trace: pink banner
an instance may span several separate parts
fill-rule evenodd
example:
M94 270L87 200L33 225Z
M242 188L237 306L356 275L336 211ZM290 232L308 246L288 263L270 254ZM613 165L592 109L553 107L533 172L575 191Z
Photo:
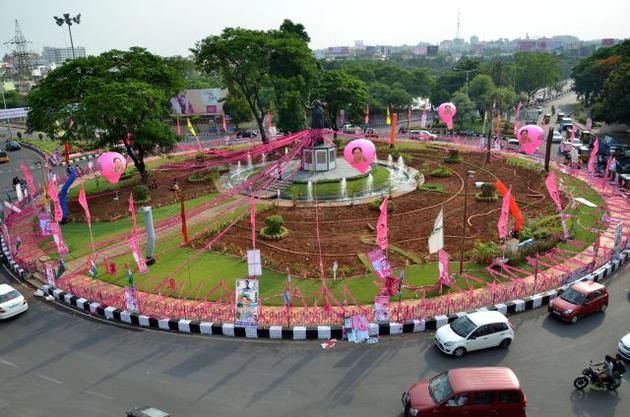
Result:
M63 216L63 212L60 203L56 187L54 183L50 182L48 185L48 195L53 203L54 209L54 220L57 222L61 221Z
M128 209L130 213L132 221L132 233L135 237L137 234L137 224L135 208L134 204L133 195L134 194L130 193L129 200L129 204Z
M81 184L80 190L79 192L78 201L84 210L87 223L91 226L91 217L89 209L85 191L83 185Z
M574 123L570 132L570 136L571 142L575 139L576 131L576 126Z
M250 221L252 229L252 245L255 250L256 246L256 210L254 194L252 191L250 201Z
M503 197L502 205L499 220L497 226L500 239L505 239L508 235L508 219L510 207L511 193L511 187Z
M449 255L444 249L440 249L438 253L438 259L439 281L440 285L449 286L453 284L450 274L449 265Z
M389 263L383 250L379 248L376 248L368 253L368 257L372 265L375 272L379 278L384 279L392 274L393 271L391 266Z
M33 177L31 173L21 160L20 163L20 167L23 173L26 180L29 194L32 198L34 198L36 193L36 189L34 184Z
M388 201L388 196L386 196L380 206L380 213L379 218L377 224L377 235L376 240L379 247L384 250L388 248L388 225L387 221Z
M134 233L128 240L128 243L137 266L140 273L145 273L149 270L146 263L145 259L142 254L138 242L137 237Z
M51 222L50 227L55 245L59 255L63 256L69 253L69 249L65 243L59 224L56 222Z
M602 188L605 188L607 183L611 166L616 162L615 158L614 156L610 156L606 164L604 176L602 180Z
M559 211L562 211L562 207L561 200L558 189L557 184L557 180L554 171L550 171L547 178L545 182L548 192L550 196L556 205L556 206Z
M593 148L590 154L588 162L588 170L593 173L595 170L595 164L599 147L599 141L597 137L593 145Z

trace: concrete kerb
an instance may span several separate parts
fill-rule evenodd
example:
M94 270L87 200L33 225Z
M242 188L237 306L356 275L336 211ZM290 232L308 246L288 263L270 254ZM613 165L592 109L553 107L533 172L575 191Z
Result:
M204 321L169 318L160 318L143 315L136 312L118 309L98 302L94 302L72 295L50 285L43 285L40 289L46 294L53 296L55 301L99 318L125 325L179 333L233 337L281 339L288 340L321 340L333 338L342 339L343 331L342 326L295 326L291 327L279 326L271 326L262 328L236 326L232 323L216 323ZM570 283L553 290L475 310L470 312L459 312L446 315L401 323L395 322L385 323L370 323L368 329L370 336L383 336L434 331L460 317L473 312L493 310L501 311L508 316L546 306L559 292L575 282L588 280L599 281L608 278L630 260L630 250L624 250L621 254L594 271L585 275Z

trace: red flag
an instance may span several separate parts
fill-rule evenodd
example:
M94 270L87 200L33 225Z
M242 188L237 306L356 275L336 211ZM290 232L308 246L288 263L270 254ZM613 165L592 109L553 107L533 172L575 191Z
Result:
M176 120L176 134L179 138L180 137L182 136L182 132L179 119L178 117Z
M380 206L380 213L379 218L377 224L377 245L383 250L387 249L388 245L388 226L387 222L388 200L388 196L386 196Z
M449 255L444 249L440 249L438 253L438 259L439 281L440 285L451 286L452 284L452 280L450 276L449 261Z
M29 194L33 197L34 197L36 193L36 189L34 184L33 177L31 173L21 160L20 163L20 167L23 173L27 183Z
M252 245L255 250L256 246L256 211L254 194L252 191L250 201L250 221L252 229Z
M69 153L70 155L70 150L71 148L69 143L64 143L65 157L66 166L70 164Z
M365 108L364 123L367 124L369 123L369 105L367 102Z
M128 209L131 215L132 223L132 232L135 237L137 234L137 227L136 214L134 204L133 195L131 192L129 199L129 205Z
M503 197L502 207L501 210L499 220L497 225L498 229L499 237L503 239L507 238L508 234L508 219L510 207L511 193L511 187Z
M55 184L51 181L48 185L48 195L53 203L54 209L54 217L56 222L60 222L63 217L63 212L60 203Z
M557 185L556 175L552 170L545 181L546 186L550 196L555 203L559 211L562 211L562 206L560 197Z
M79 205L80 204L84 210L86 219L89 225L91 225L91 217L89 209L85 191L84 190L83 184L81 184L81 185L78 198Z
M595 171L595 164L597 155L599 148L599 141L597 137L593 145L593 148L590 154L588 162L588 169L591 173Z
M510 202L510 212L515 220L514 230L518 232L523 228L523 218L519 208L513 195ZM495 183L497 190L502 197L506 194L508 190L506 186L498 179Z

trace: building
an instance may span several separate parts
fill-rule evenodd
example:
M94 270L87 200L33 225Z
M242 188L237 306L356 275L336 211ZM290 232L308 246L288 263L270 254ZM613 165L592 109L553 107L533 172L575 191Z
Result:
M42 56L46 61L50 63L61 64L65 61L73 58L73 53L72 48L58 48L45 46L42 52ZM85 47L79 46L74 48L74 54L76 58L81 58L86 57Z
M439 46L437 45L428 45L427 48L427 56L430 57L434 57L438 56L439 50Z

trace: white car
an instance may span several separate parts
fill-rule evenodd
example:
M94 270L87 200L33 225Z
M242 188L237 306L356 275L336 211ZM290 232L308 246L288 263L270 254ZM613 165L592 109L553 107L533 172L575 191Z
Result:
M465 315L458 318L451 323L441 327L437 330L434 340L435 344L443 353L457 357L465 356L466 352L494 347L508 348L514 338L514 331L513 327L507 318L501 313L497 311L481 311Z
M426 130L412 130L410 131L409 132L409 139L422 140L435 140L438 136Z
M0 284L0 319L6 319L27 311L29 307L27 301L21 293L11 286L7 284Z
M621 356L626 360L630 361L630 333L628 333L620 339L620 341L618 345L618 350Z
M561 133L557 131L555 131L553 132L552 143L558 143L562 142L563 138Z

